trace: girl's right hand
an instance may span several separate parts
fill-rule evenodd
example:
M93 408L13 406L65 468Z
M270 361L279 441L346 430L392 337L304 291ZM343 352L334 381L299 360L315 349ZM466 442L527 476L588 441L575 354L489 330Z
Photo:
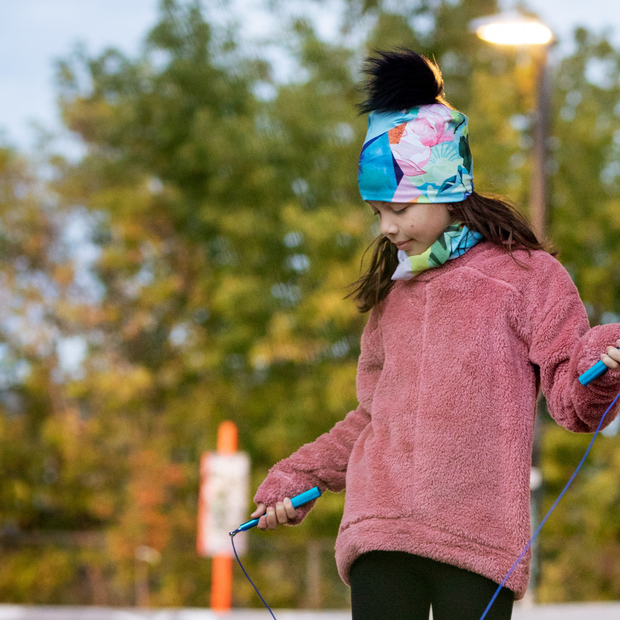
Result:
M277 502L275 506L271 506L267 507L262 503L257 504L257 508L250 516L253 518L259 518L258 529L264 530L269 529L274 530L278 524L286 524L297 517L296 511L289 498L284 498L283 502Z

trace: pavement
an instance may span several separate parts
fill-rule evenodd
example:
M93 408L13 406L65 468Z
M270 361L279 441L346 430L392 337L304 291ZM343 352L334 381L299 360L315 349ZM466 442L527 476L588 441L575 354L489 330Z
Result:
M224 613L218 613L205 609L161 609L141 610L134 608L89 607L0 605L0 620L264 620L270 617L266 610L235 610ZM517 605L513 614L513 620L620 620L620 601L607 603L589 603L533 606ZM278 620L351 620L350 611L307 611L275 609L274 614Z

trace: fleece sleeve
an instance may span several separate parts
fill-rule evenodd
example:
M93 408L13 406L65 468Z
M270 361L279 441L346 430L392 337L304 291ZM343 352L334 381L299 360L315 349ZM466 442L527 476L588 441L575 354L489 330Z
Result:
M357 394L359 405L356 409L350 412L328 432L320 436L313 442L304 445L289 457L277 463L271 468L267 477L257 490L254 501L270 506L286 497L292 497L317 485L322 491L329 490L337 493L345 488L346 473L351 452L356 441L365 427L369 424L373 395L382 369L384 360L379 321L380 311L375 307L371 313L362 335L360 356L357 371ZM296 524L302 521L313 506L314 502L297 509L298 518L291 524Z
M550 414L560 425L574 432L595 432L603 414L620 389L620 372L609 372L584 387L578 381L579 376L600 359L601 354L620 337L620 324L601 325L590 329L587 314L574 284L563 266L551 256L547 256L536 278L536 284L528 291L526 303L532 316L530 356L531 362L539 367L542 390L546 397ZM605 427L616 417L618 406L605 417Z

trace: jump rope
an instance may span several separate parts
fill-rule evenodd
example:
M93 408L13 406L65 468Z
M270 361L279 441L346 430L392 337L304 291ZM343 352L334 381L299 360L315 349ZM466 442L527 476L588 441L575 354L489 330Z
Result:
M613 407L620 397L620 393L618 393L603 415L584 455L574 472L557 498L537 528L524 549L499 585L480 619L484 620L504 585L527 553L544 525L574 480L585 461L608 413ZM241 532L246 531L258 525L259 519L251 519L229 533L234 554L244 574L256 592L273 619L276 620L275 615L254 584L243 566L235 549L234 540L235 535ZM595 379L603 375L609 369L603 362L599 361L579 377L579 382L585 386ZM318 487L314 487L292 498L291 502L294 508L300 507L320 497L322 493Z

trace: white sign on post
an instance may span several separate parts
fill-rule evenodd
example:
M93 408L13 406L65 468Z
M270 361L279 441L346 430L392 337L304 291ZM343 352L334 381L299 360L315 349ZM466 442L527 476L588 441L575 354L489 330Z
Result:
M234 557L229 532L237 528L240 524L249 520L247 499L249 488L250 461L247 453L222 454L215 452L203 453L201 460L201 479L199 499L198 548L199 554L205 556L226 555ZM234 539L238 554L244 553L246 549L246 536L239 536Z

